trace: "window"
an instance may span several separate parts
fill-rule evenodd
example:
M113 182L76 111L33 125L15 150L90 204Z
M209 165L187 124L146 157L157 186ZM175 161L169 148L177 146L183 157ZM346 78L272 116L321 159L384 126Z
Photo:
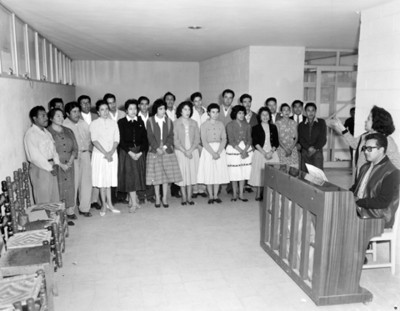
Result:
M12 46L11 42L12 34L11 30L12 30L11 24L12 20L11 18L11 14L2 7L0 5L0 73L5 73L9 74L11 73L15 73L15 69L13 64L12 53Z

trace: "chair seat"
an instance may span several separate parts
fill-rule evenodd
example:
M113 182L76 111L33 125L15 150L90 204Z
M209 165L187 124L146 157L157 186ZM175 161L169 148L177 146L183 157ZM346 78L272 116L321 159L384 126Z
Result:
M39 298L39 296L43 282L43 276L36 274L14 276L9 278L0 280L0 309L12 307L14 303L22 303L22 305L25 305L27 300L31 299L35 300Z
M11 238L8 239L7 244L7 249L9 250L13 249L22 248L34 247L43 245L50 244L51 238L51 231L44 229L39 230L35 230L22 232L14 234Z

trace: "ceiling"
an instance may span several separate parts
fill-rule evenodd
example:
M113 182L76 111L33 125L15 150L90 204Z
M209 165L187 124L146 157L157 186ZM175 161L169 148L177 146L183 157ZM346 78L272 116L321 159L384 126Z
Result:
M74 60L124 60L147 61L200 61L250 45L287 46L304 46L308 48L341 49L356 49L358 44L360 16L359 11L394 0L203 0L199 1L185 0L0 0L2 4L52 42ZM198 25L204 27L199 30L187 29L192 25Z

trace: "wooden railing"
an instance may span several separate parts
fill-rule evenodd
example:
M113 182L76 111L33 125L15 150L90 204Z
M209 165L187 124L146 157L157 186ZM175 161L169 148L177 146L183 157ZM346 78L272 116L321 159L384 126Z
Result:
M293 168L265 166L265 178L264 201L260 208L261 226L261 246L275 261L310 297L318 305L328 305L372 301L372 293L359 286L360 277L366 249L370 239L381 234L384 228L384 222L380 219L361 219L357 217L353 193L327 182L320 185L307 181L304 173Z

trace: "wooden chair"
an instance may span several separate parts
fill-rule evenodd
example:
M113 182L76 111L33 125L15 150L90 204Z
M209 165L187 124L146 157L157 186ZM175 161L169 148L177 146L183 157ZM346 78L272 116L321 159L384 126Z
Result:
M396 252L397 232L398 234L400 219L400 211L397 210L393 227L391 228L385 229L381 236L375 237L370 240L371 248L366 250L367 254L372 254L373 262L363 265L363 269L367 269L384 268L390 267L393 275L395 274ZM383 242L389 242L389 262L383 263L376 263L377 259L377 244Z
M47 310L47 300L45 280L43 276L43 271L39 271L33 274L16 276L0 280L0 310Z

